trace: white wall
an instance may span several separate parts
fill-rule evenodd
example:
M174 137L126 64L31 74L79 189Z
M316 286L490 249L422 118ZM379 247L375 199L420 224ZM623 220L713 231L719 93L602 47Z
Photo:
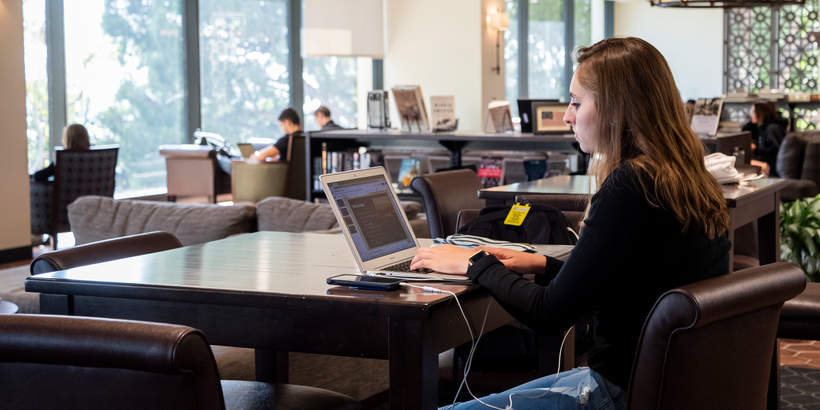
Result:
M652 7L646 0L631 0L622 2L615 2L614 17L615 26L614 31L615 36L632 36L639 37L653 44L666 58L674 75L680 92L683 99L721 96L723 92L723 9L689 9Z
M0 224L0 250L16 248L30 245L29 188L27 170L27 150L25 108L25 91L23 51L22 6L21 0L0 0L0 56L0 88L3 102L0 106L0 144L3 148L3 158L0 162Z
M490 67L495 64L495 32L489 33L485 20L487 7L504 7L502 0L446 0L386 0L385 9L386 52L384 63L384 82L386 91L396 85L420 85L425 99L425 104L429 105L429 97L435 95L455 95L455 114L459 121L459 130L480 130L483 125L482 119L491 98L504 99L504 89L503 54L501 74L490 73ZM391 119L395 128L401 124L391 102ZM501 47L503 53L503 37Z

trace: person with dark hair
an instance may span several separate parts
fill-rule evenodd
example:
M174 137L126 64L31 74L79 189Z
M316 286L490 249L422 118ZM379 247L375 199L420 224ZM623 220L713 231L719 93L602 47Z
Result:
M82 124L73 123L64 128L62 136L62 142L65 150L78 151L86 151L90 149L90 138L87 130ZM40 182L45 182L55 174L55 164L52 162L49 166L35 172L30 178L35 181Z
M509 314L533 329L565 330L581 318L593 315L593 343L588 356L588 366L543 377L507 391L453 406L459 410L484 409L484 402L494 408L535 409L625 409L628 384L642 326L658 297L668 290L729 272L728 210L718 182L705 168L703 145L687 123L684 107L670 68L659 51L644 40L630 37L606 39L578 51L578 65L570 86L570 102L563 119L572 128L582 150L593 155L592 173L598 188L590 200L579 238L566 262L536 254L496 248L466 249L450 245L419 248L409 268L428 268L438 272L465 275L489 291ZM520 275L534 273L534 281Z
M781 117L775 105L771 102L759 102L752 105L749 116L750 121L742 127L742 131L750 131L752 134L752 158L751 165L759 166L765 175L778 176L776 169L776 161L780 145L785 137L788 120Z
M343 128L334 122L331 117L331 113L328 107L324 106L319 106L314 112L314 118L316 122L320 127L320 131L333 130L338 130Z
M284 160L283 154L287 156L289 139L291 137L303 136L303 132L301 126L301 122L298 114L293 108L287 108L281 112L278 118L279 124L285 135L279 138L273 145L258 151L251 155L250 159L263 160Z

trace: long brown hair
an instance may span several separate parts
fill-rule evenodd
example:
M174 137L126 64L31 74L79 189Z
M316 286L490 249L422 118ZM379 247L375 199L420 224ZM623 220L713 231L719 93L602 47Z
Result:
M642 39L630 37L606 39L578 51L578 67L576 76L582 86L593 93L599 118L598 125L597 160L594 168L599 184L619 165L628 164L642 177L638 179L649 203L667 210L676 216L685 231L691 228L701 229L710 239L722 234L729 228L729 218L725 201L717 181L705 168L703 145L688 125L681 98L668 65L659 51ZM654 187L650 193L646 179L653 179Z
M90 138L87 129L81 124L74 123L65 127L62 138L63 145L66 150L78 150L80 151L89 150L90 146Z

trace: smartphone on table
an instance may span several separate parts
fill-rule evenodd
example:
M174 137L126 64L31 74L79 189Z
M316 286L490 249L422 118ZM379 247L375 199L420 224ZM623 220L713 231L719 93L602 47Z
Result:
M327 278L327 283L333 285L339 285L370 290L384 290L386 291L399 289L402 279L367 275L347 274L341 274Z

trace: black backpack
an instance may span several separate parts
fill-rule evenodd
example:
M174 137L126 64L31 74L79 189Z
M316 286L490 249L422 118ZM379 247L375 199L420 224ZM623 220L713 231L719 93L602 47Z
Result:
M480 236L498 240L503 240L512 242L536 244L551 244L574 245L577 239L570 229L570 225L564 214L559 210L549 205L532 204L529 212L520 226L506 225L504 222L512 206L487 207L481 210L478 217L461 227L457 233Z

